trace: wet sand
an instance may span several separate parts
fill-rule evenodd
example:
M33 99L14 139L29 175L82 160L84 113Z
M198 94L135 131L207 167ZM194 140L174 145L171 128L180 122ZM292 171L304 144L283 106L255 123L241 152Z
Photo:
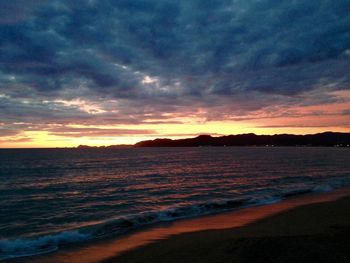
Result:
M350 262L350 189L348 188L328 193L307 195L293 198L275 204L246 208L226 213L178 221L171 223L154 226L141 230L120 238L87 245L82 247L66 249L55 254L18 260L13 262L55 262L59 263L72 262L102 262L106 263L149 262L242 262Z

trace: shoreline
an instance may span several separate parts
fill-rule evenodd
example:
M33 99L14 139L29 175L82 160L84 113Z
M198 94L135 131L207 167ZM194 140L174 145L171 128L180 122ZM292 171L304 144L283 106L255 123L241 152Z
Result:
M66 248L51 254L41 255L30 257L13 259L8 262L31 262L35 263L48 262L66 263L67 262L84 262L88 263L101 262L119 262L132 255L139 254L139 251L147 251L151 247L167 243L171 240L178 238L194 235L201 233L209 233L213 231L221 231L228 232L243 228L247 225L253 225L279 214L283 214L292 209L293 210L297 207L333 201L350 196L350 188L342 188L331 192L307 194L300 196L289 198L277 203L259 206L250 207L218 214L210 215L158 224L149 226L120 237L88 244L81 246L73 246L70 248Z
M314 262L323 263L349 263L350 253L350 197L347 196L336 200L299 206L289 210L266 217L247 225L237 228L212 230L182 234L145 246L105 260L100 263L132 263L151 262L156 263L161 262L176 263L180 262L221 263L232 262L239 263L248 262L263 263L267 262L276 263Z

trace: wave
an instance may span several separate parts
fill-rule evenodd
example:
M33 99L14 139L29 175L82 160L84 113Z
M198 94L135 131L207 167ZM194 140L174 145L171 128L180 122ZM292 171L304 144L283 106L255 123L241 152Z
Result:
M247 207L264 205L278 202L284 199L314 192L327 192L333 190L333 186L325 184L309 187L302 187L290 190L282 191L278 194L258 194L231 199L224 199L184 206L179 206L157 211L153 211L130 215L106 221L95 225L78 228L74 230L33 238L5 239L0 240L0 260L12 258L30 256L48 253L58 250L60 246L67 244L74 243L91 241L120 235L147 225L163 222L211 214Z
M92 237L88 234L85 234L78 231L66 231L56 234L39 237L35 239L24 239L5 240L7 239L0 240L0 260L8 259L12 258L30 256L41 254L49 253L58 250L59 246L64 244L80 242L89 240Z

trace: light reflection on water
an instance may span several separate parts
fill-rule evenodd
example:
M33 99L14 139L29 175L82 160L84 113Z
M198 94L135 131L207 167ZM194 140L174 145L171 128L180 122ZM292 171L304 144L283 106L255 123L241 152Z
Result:
M259 148L224 147L220 148L208 147L204 148L163 148L93 149L89 150L69 149L13 150L0 150L0 238L15 238L56 232L106 221L110 219L152 211L158 211L174 207L184 207L219 200L228 200L241 197L267 197L279 194L289 190L299 189L327 184L336 187L347 183L350 176L350 155L348 149L332 148Z

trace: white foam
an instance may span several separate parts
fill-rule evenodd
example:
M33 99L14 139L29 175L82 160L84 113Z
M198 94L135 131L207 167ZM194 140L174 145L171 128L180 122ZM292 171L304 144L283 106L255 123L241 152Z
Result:
M64 244L71 243L88 240L90 238L88 234L81 233L77 231L66 231L57 234L39 237L35 239L23 238L11 240L9 239L4 239L0 240L0 260L8 259L11 258L29 256L47 253L57 250L60 244Z
M271 204L279 202L285 198L296 195L303 194L309 192L325 192L334 190L331 185L323 184L311 188L303 187L294 189L290 189L279 194L262 194L248 195L233 199L219 199L190 205L170 207L159 211L151 211L120 217L87 227L72 231L67 231L51 235L39 237L35 239L23 238L11 240L6 239L0 240L0 260L18 257L29 256L53 252L58 249L60 245L70 243L80 242L94 239L98 239L110 236L114 236L122 234L136 228L156 223L175 220L209 214L251 206L257 206Z

